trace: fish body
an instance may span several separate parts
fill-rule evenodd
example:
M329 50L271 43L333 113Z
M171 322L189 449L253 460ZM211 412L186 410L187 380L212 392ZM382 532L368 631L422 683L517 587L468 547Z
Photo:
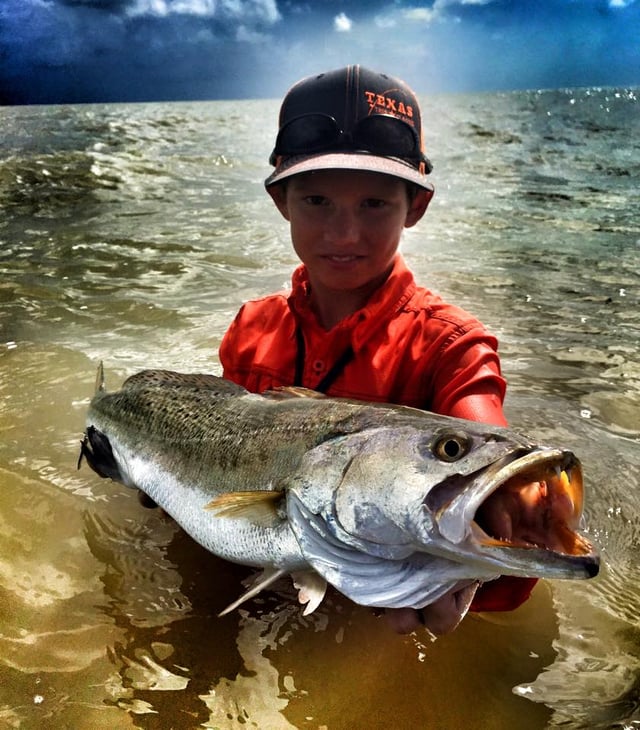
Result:
M109 394L100 386L91 402L81 454L96 472L141 490L166 511L202 546L224 559L264 569L265 579L255 590L281 574L292 573L300 586L300 598L315 606L321 598L325 581L359 604L391 608L421 608L466 589L501 575L559 578L588 578L598 573L599 557L578 530L583 508L582 474L578 459L566 449L541 447L506 429L446 417L411 408L324 397L303 389L285 389L258 395L216 376L145 370L127 379L120 390ZM495 515L513 501L505 519ZM534 489L535 499L523 497Z

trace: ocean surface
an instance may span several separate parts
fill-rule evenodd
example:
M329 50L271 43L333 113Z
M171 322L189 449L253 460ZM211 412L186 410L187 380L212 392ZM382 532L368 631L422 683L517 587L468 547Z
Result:
M586 582L542 581L527 604L513 613L467 617L457 632L433 642L425 635L396 636L380 618L333 593L314 615L304 619L287 588L264 594L221 620L215 614L238 595L248 571L211 557L157 510L143 509L132 491L75 466L98 361L104 361L109 389L144 366L220 373L217 351L223 333L243 300L285 287L296 263L285 224L262 189L277 116L278 101L0 108L0 728L256 728L468 730L640 728L640 89L594 88L426 98L422 100L436 196L422 223L406 232L401 249L419 281L476 314L499 336L504 371L509 383L506 412L513 427L541 441L571 447L583 461L587 496L587 532L602 552L601 576Z

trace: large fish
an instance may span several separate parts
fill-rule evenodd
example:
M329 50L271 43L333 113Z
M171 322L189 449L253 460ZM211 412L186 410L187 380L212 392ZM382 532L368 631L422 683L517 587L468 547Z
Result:
M251 589L226 610L230 610L282 575L291 574L308 614L322 601L327 582L358 604L393 609L424 609L436 617L429 626L435 633L453 629L465 614L478 585L502 575L557 578L590 578L598 573L599 559L590 543L578 533L583 509L582 472L577 458L568 450L538 446L508 430L404 407L330 398L303 389L289 388L257 395L219 377L148 369L129 378L118 392L106 393L100 368L98 388L89 408L81 455L98 474L139 489L172 516L193 539L220 557L264 570Z

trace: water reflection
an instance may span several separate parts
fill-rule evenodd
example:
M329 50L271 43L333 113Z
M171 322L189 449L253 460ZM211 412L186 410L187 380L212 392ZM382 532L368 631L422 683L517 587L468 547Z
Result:
M209 556L161 513L143 509L132 492L74 467L98 360L106 360L107 387L115 388L127 374L147 366L217 372L216 345L242 300L286 286L294 260L287 235L261 186L274 130L254 119L276 119L276 103L2 109L4 154L0 160L0 522L0 723L9 727L72 728L354 728L418 727L540 730L546 727L597 729L638 725L640 561L640 318L638 274L638 119L633 95L600 89L439 99L439 115L427 115L438 192L423 226L408 230L402 247L418 279L479 315L498 335L509 388L506 408L510 424L534 438L571 447L583 461L587 496L587 531L602 551L603 571L594 581L540 583L532 600L514 614L468 618L454 634L431 643L423 636L397 637L380 618L332 593L315 615L303 618L287 585L260 596L222 620L216 613L239 595L247 571Z
M591 536L604 550L604 575L586 584L561 583L541 584L532 601L513 615L469 618L453 635L429 644L424 637L399 637L389 631L383 620L333 594L317 613L305 620L286 588L266 594L221 620L216 613L238 596L246 571L208 555L158 511L143 509L132 491L75 468L84 413L94 383L94 364L76 351L55 346L17 344L0 352L0 429L4 437L0 466L4 487L0 495L0 607L2 623L0 676L3 719L35 726L148 727L236 727L240 724L275 727L329 728L419 726L425 717L443 717L443 727L494 728L542 728L551 723L603 728L625 715L633 701L639 668L637 596L638 497L632 487L640 473L640 455L595 416L586 420L561 384L516 381L509 419L525 432L574 448L583 459L588 492L587 511ZM116 386L124 373L114 372L110 379ZM605 695L604 703L589 698Z
M425 637L398 637L389 630L384 620L332 593L317 613L303 617L287 584L258 598L234 614L218 620L216 612L238 595L245 570L214 559L180 531L168 530L169 542L158 539L147 551L135 535L154 535L159 521L172 526L156 511L135 526L134 540L127 530L92 529L91 548L109 568L103 576L111 618L125 632L108 653L119 678L113 702L123 710L135 713L138 727L217 727L330 728L416 726L424 717L437 716L443 727L505 727L527 705L527 719L519 723L522 728L542 728L551 713L544 705L529 706L529 699L511 691L512 686L532 682L553 659L557 625L548 587L541 585L528 605L508 617L472 618L455 634L431 644ZM135 592L124 580L135 576ZM460 667L471 665L473 670L460 675ZM112 695L117 681L111 680Z

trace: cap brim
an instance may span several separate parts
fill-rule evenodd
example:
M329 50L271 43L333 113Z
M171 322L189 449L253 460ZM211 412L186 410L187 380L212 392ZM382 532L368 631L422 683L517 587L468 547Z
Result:
M427 177L414 167L398 159L378 156L365 153L324 153L319 155L290 157L283 161L265 181L265 186L268 187L295 175L307 172L334 169L357 170L375 172L390 175L413 183L429 191L433 191L434 187Z

